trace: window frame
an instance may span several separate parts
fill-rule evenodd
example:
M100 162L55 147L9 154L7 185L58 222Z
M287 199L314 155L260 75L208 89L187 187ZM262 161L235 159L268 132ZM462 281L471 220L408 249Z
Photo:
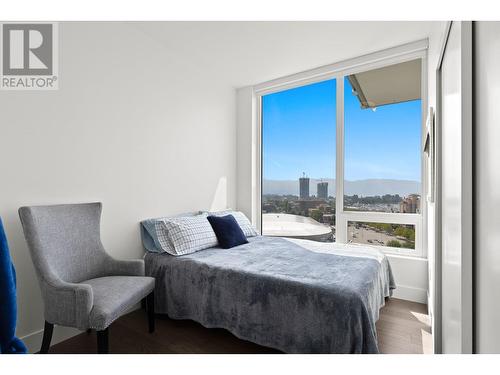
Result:
M422 40L352 59L299 73L260 84L253 87L254 111L254 139L253 158L254 162L253 185L253 207L256 212L254 225L262 230L262 173L263 169L262 146L262 96L331 79L336 79L336 180L335 186L336 196L336 241L340 243L347 243L348 231L348 222L353 221L405 224L415 225L415 249L397 248L382 246L370 245L378 248L389 254L401 255L415 257L427 257L426 239L427 231L427 167L421 146L421 212L417 214L376 212L344 211L344 151L345 147L344 130L344 78L349 75L384 67L421 58L421 143L425 138L427 98L427 60L428 40Z

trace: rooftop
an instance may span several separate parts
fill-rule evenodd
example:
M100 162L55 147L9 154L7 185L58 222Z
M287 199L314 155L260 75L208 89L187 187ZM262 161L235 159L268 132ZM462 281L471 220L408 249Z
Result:
M332 229L327 225L318 222L312 218L292 214L274 213L267 213L262 215L262 219L263 235L299 238L321 239L332 235Z

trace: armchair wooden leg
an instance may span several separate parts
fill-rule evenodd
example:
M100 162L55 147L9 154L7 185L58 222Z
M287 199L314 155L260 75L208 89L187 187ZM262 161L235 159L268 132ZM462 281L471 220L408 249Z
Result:
M155 317L154 304L155 306L154 299L154 292L152 292L146 297L147 301L147 305L148 321L149 333L153 333L155 329Z
M41 354L47 354L49 351L51 341L53 332L53 329L54 325L45 321L44 331L42 343L40 351Z
M89 328L89 329L86 330L86 332L89 336L90 335L92 331L93 330Z
M97 331L97 336L98 354L108 354L109 352L108 330L108 328L107 327L106 329L99 331Z

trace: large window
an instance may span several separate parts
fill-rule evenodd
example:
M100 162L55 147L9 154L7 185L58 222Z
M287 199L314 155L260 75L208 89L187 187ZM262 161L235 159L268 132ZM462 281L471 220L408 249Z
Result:
M330 79L261 96L262 180L262 231L264 235L304 238L320 241L335 241L383 247L386 251L421 256L422 214L424 207L423 197L421 140L422 128L422 57L385 65L352 73L333 73Z
M345 155L344 168L344 211L370 211L396 213L420 213L421 177L421 136L422 122L421 115L422 105L420 97L420 74L400 80L400 75L420 73L420 62L418 60L363 73L349 76L344 79L344 134L345 140L344 151ZM409 84L411 89L402 85ZM407 65L407 70L402 70Z
M266 95L262 99L262 230L264 235L272 235L314 239L324 241L334 241L335 207L335 169L336 147L336 81L334 79Z

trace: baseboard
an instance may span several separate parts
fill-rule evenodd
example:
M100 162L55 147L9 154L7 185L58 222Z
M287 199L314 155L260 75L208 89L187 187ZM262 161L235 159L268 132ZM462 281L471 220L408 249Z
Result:
M59 326L54 326L53 334L51 342L51 346L70 338L83 332L74 328ZM43 336L43 328L42 330L36 331L21 338L26 345L29 353L37 353L40 349Z
M393 297L396 298L416 302L420 303L427 304L427 290L425 289L416 288L403 285L397 285L397 286L393 293Z

